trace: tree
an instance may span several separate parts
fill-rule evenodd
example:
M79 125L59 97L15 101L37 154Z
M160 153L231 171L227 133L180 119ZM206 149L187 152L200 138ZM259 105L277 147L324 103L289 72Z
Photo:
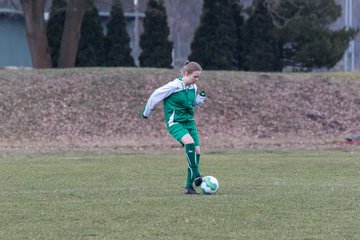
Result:
M205 69L212 70L229 70L237 68L236 55L235 57L237 43L236 28L233 16L232 4L232 0L204 0L203 6L203 10L199 26L196 30L191 46L191 52L189 59L200 63Z
M48 41L46 35L46 25L44 19L44 9L45 5L44 0L36 0L30 1L24 0L20 0L25 18L27 37L29 47L32 60L32 64L34 68L50 68L52 65ZM59 67L73 67L75 62L75 61L71 59L75 59L77 48L80 29L86 0L73 0L69 1L66 16L65 24L61 40L60 54L58 64Z
M316 1L310 0L281 0L279 4L270 5L270 13L272 13L273 21L278 27L277 35L283 46L283 60L285 65L301 71L310 71L315 68L320 68L324 67L329 68L333 67L342 57L350 41L355 37L358 32L356 29L345 29L333 30L328 26L341 16L341 6L336 4L335 0L320 0Z
M86 6L81 28L81 32L75 65L78 67L82 67L105 66L104 36L99 14L98 10L95 5L95 0L86 0Z
M241 70L245 67L243 67L244 61L244 56L243 35L244 22L243 11L243 6L241 5L239 0L233 0L232 3L233 14L233 18L235 23L236 45L236 50L234 54L237 69Z
M44 19L44 9L45 5L44 0L34 0L30 1L26 0L20 0L22 7L25 19L26 27L26 35L30 51L32 62L33 68L50 68L52 65L48 47L48 43L46 35L46 25Z
M67 4L66 0L53 0L52 5L50 10L50 14L46 29L48 42L53 66L56 67L58 66L58 61L60 53L59 54L60 49L62 34L63 32L66 15L66 8Z
M74 67L76 59L78 48L83 17L85 9L86 4L86 0L73 0L68 2L64 27L61 40L60 54L58 62L58 66L63 68L68 67Z
M282 70L281 55L281 46L275 37L274 30L275 32L275 27L272 21L272 18L268 12L266 0L255 0L252 6L249 10L249 17L246 22L244 29L244 38L243 42L244 46L244 62L243 64L244 70L251 71L265 71L270 72Z
M110 14L110 19L107 25L107 33L105 39L105 44L106 62L107 66L135 66L134 60L131 55L130 38L126 29L126 21L123 10L120 0L113 0L113 2Z
M143 25L144 31L140 37L140 47L143 49L139 57L140 66L143 67L170 68L172 63L172 50L173 44L168 40L169 32L169 28L167 22L167 17L166 10L163 4L162 0L149 0L149 1L146 7L145 16L143 20Z

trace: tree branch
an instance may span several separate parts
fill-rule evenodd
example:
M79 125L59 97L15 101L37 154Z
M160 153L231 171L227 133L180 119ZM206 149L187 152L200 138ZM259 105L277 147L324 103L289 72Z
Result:
M297 3L293 0L287 0L287 3L291 5L296 10L295 14L291 17L281 15L281 6L279 0L268 0L264 2L264 6L267 10L271 17L273 21L273 24L278 28L284 28L289 25L289 23L296 20L301 18L301 11L304 7L300 5L296 4Z

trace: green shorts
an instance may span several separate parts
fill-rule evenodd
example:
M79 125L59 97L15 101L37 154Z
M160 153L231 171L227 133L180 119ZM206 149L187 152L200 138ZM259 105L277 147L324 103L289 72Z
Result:
M188 123L184 124L180 123L177 123L168 128L168 130L172 137L182 144L181 140L184 135L189 134L190 134L194 141L195 146L200 146L200 141L198 135L198 134L195 123Z

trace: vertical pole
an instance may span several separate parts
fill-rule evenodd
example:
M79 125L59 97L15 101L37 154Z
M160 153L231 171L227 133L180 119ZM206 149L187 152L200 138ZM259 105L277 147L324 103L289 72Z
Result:
M348 13L349 5L349 0L345 0L345 12L344 10L345 18L345 26L347 30L348 28L349 23L348 20L349 20L348 15L349 11ZM351 47L348 47L345 52L344 57L344 71L347 72L348 70L348 60L349 48Z
M351 53L351 70L352 72L355 71L355 42L353 39L350 43ZM352 5L353 1L351 0L349 0L349 26L352 27L353 27L353 9Z
M138 7L138 0L134 0L135 19L134 24L134 46L133 50L134 58L136 66L139 66L139 59L138 61L139 53L139 29L138 31L139 25Z
M352 51L351 58L351 70L352 72L355 71L355 42L353 39L351 42L351 53Z

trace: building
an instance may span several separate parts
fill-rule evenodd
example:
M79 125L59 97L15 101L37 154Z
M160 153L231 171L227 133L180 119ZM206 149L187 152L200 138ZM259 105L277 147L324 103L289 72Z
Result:
M26 32L24 19L22 14L19 10L5 8L1 9L0 7L0 67L9 66L18 66L27 67L31 66L31 59L27 42L26 37L24 33Z
M360 8L360 1L356 0L336 0L338 4L342 6L342 16L334 23L332 27L336 29L340 29L346 27L359 28L360 24L360 15L357 13ZM345 53L343 59L331 70L336 71L360 71L360 34L358 34L354 40L350 44L348 49Z

